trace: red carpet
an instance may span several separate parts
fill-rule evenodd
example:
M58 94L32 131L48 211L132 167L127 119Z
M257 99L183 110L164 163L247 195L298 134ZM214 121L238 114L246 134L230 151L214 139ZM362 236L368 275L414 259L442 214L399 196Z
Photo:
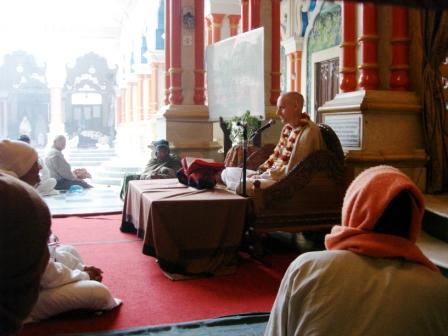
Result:
M60 316L43 322L26 325L20 335L25 336L53 335L59 333L97 331L197 320L239 313L269 311L271 307L284 271L295 256L291 254L274 255L268 259L273 262L274 267L268 268L252 260L243 260L236 274L226 276L195 280L171 281L163 275L154 259L141 254L142 243L135 235L120 233L119 228L121 215L110 215L84 218L75 217L53 219L53 230L63 243L75 245L83 256L85 263L100 267L104 272L104 282L115 296L123 300L123 305L114 311L106 312L102 316L86 315L79 315Z

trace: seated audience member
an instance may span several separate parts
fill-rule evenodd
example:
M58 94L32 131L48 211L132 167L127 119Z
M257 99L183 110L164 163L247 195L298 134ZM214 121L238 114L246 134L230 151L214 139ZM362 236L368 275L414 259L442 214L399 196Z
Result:
M302 95L297 92L287 92L279 97L277 103L277 115L281 120L284 125L282 129L279 141L272 154L264 163L259 166L257 171L248 170L246 189L248 195L252 194L253 181L259 180L262 188L268 187L283 178L291 171L293 167L307 156L313 152L325 148L325 144L318 126L310 120L307 114L301 112L302 110L304 101ZM221 175L222 181L226 184L229 189L235 190L239 189L242 175L242 168L234 167L229 167L224 170Z
M50 173L43 160L38 156L38 163L40 167L39 176L40 174L40 181L36 187L37 191L43 196L57 194L58 192L54 188L56 184L56 180L54 178L50 177ZM28 144L32 143L28 135L22 135L17 139Z
M377 166L364 171L354 180L348 189L343 204L341 226L335 226L325 239L326 250L302 254L289 267L284 276L271 312L265 335L373 335L446 335L448 323L448 281L431 261L426 258L416 244L424 212L424 202L422 194L413 182L404 174L395 168L387 166Z
M56 190L68 190L73 185L78 185L84 188L90 188L93 187L83 180L91 175L84 169L79 169L72 172L70 164L66 160L62 152L66 146L66 139L64 135L59 135L54 140L52 148L45 158L45 162L50 172L50 176L56 179L57 183L55 187Z
M126 194L129 181L134 180L162 179L167 178L176 178L176 172L180 169L181 165L179 158L174 154L170 153L169 142L164 139L154 142L155 154L153 159L152 157L147 164L144 171L140 174L129 174L124 177L122 188L120 194L120 195L123 200Z
M32 187L14 177L0 172L0 266L1 270L0 283L0 336L17 335L23 322L30 313L38 298L40 282L49 258L47 243L50 231L51 218L47 205Z
M59 244L57 237L51 233L48 239L48 248L50 257L40 283L41 289L38 300L29 317L29 321L41 320L60 313L78 309L105 310L115 308L121 301L112 297L107 287L100 283L102 279L102 270L93 266L85 266L77 250L72 246ZM14 176L18 176L23 181L33 186L39 182L39 171L36 150L24 142L3 140L0 144L0 168ZM13 153L14 155L7 155Z

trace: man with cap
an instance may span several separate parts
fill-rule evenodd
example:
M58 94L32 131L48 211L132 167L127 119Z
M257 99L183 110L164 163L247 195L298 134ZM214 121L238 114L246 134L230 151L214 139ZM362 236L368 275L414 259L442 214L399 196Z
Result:
M60 135L55 137L52 148L47 155L45 159L45 163L50 171L50 176L56 179L57 183L55 187L56 190L68 190L72 185L76 185L80 186L84 188L90 188L93 187L83 180L83 179L90 176L85 169L77 170L83 173L83 176L79 175L76 170L73 173L70 165L67 161L62 153L66 146L66 139L64 135Z
M351 183L344 198L342 210L342 225L336 225L325 239L326 250L301 254L290 266L284 276L271 312L265 335L330 335L334 336L343 335L446 335L448 323L448 281L416 245L425 208L422 194L415 184L399 170L389 166L377 166L364 171Z
M0 172L0 267L1 271L0 282L0 335L17 335L22 323L31 311L38 297L41 278L49 259L49 252L47 246L47 242L50 232L51 217L46 204L32 187L14 177Z
M125 176L120 194L121 198L124 199L129 181L134 180L160 179L169 178L176 178L176 172L180 169L181 165L179 158L174 154L170 154L169 141L162 139L153 143L155 151L154 157L148 162L144 170L141 174L130 174Z

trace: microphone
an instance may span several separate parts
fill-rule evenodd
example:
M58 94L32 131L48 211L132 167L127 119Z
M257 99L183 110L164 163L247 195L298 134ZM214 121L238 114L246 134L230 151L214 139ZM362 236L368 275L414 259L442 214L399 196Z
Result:
M275 124L275 120L274 119L270 119L267 123L258 129L256 130L254 134L258 134L269 128Z

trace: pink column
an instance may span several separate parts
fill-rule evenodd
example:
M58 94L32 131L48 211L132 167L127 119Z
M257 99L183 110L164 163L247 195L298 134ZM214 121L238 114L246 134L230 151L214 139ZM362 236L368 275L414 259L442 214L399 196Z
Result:
M401 6L392 6L392 12L393 28L391 40L392 50L392 63L390 69L390 88L393 90L407 90L409 87L409 62L408 58L409 48L408 25L408 9Z
M350 92L356 90L357 85L356 80L356 23L357 25L356 16L356 4L345 0L342 5L342 18L343 22L342 41L341 45L342 51L342 66L340 72L341 73L340 88L342 92Z
M296 77L294 63L295 55L293 51L292 53L291 53L287 55L287 59L289 63L289 72L290 84L289 82L290 91L294 91L295 89L295 79Z
M241 17L240 15L228 15L229 22L230 28L230 36L234 36L237 35L238 31L239 22Z
M128 121L126 117L126 88L121 88L120 91L121 101L120 99L121 109L120 107L121 119L120 117L121 122L126 122Z
M170 104L181 104L183 100L182 91L182 73L181 63L182 58L181 35L181 24L182 20L181 9L181 0L171 0L171 16L170 20L171 28L170 30L171 34L171 51L170 55L171 65L170 70L171 82L169 100Z
M294 66L296 79L295 80L295 86L294 91L299 92L301 92L301 78L302 80L301 73L301 68L302 62L301 64L302 58L302 51L298 50L299 51L294 52Z
M376 5L368 3L363 3L362 7L363 9L363 35L359 38L362 48L362 65L359 66L361 73L359 81L359 85L366 90L374 90L378 88L379 82L377 56L377 45L378 41L377 28L377 9Z
M261 21L260 14L260 0L250 0L250 5L249 9L250 13L250 30L255 29L260 27L260 19Z
M242 26L242 32L247 32L249 28L249 0L242 0L241 8Z
M158 103L158 79L159 63L155 62L154 62L152 63L151 64L151 74L149 78L150 84L150 90L149 113L156 114L158 110L159 101ZM149 116L145 119L149 119Z
M118 126L123 122L122 117L122 97L120 96L116 96L115 101L115 126Z
M212 34L211 21L209 17L207 15L204 20L206 25L207 33L207 45L211 45L212 43Z
M196 20L195 31L195 84L194 95L193 99L196 105L203 105L205 101L204 89L204 0L195 0L195 16Z
M271 92L270 101L271 105L276 105L277 99L280 93L280 33L280 0L271 0L271 12L272 24L271 28L272 32L271 55Z
M171 42L170 33L170 8L171 8L170 4L171 0L165 0L165 97L164 101L165 105L169 105L169 92L171 84L170 78L170 74L169 70L171 66L171 56L170 54L171 50L170 46Z
M211 13L209 16L211 20L212 32L212 42L215 43L220 41L221 39L222 22L225 15L221 14Z

